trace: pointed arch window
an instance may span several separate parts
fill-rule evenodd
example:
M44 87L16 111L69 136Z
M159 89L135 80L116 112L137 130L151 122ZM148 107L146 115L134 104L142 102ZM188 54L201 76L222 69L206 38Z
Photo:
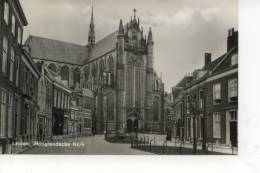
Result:
M84 69L84 74L85 80L88 80L89 78L89 67L87 65Z
M158 121L159 119L159 99L157 98L154 99L153 108L153 121Z
M111 55L108 60L108 71L112 73L113 73L114 67L113 57Z
M104 61L101 59L99 63L99 75L101 76L103 74L104 70Z
M61 69L61 79L64 80L69 81L69 67L67 66L63 66Z
M77 67L74 71L74 85L78 84L76 83L80 84L80 69L78 68Z
M91 71L93 79L94 78L98 75L96 74L97 72L97 65L94 63L92 66L92 70Z
M48 65L48 69L49 69L56 73L57 72L57 68L55 64L52 63Z

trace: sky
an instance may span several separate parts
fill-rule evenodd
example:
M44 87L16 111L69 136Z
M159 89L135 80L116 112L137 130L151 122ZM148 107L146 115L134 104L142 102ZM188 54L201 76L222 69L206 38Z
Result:
M148 27L152 27L154 42L154 67L158 75L162 76L163 81L165 84L165 90L169 92L187 73L191 73L194 70L203 66L204 62L204 53L208 52L212 53L212 61L226 52L226 42L228 30L233 27L238 31L238 0L142 0L94 0L94 17L96 37L96 42L118 29L120 19L123 19L124 24L130 21L130 17L133 16L133 8L138 9L136 14L140 19L140 23L144 28L144 32L148 35ZM29 24L24 31L25 39L30 34L79 44L86 45L91 12L91 0L22 0L21 2Z

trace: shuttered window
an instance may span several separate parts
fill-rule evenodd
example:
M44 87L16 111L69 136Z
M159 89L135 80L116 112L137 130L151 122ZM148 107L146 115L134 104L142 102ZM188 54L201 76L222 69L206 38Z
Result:
M221 138L221 116L220 112L214 112L213 115L213 137L216 138Z

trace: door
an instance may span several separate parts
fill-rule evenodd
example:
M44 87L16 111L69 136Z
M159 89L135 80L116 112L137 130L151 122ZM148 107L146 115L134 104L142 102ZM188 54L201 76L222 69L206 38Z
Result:
M231 145L237 147L237 121L231 121L230 124L230 137Z

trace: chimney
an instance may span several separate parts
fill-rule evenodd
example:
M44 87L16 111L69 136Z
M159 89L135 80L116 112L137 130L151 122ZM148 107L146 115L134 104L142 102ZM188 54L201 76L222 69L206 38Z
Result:
M238 31L235 31L234 28L232 28L228 30L227 45L227 52L231 50L233 48L237 46L238 46Z
M205 53L204 57L205 57L204 63L204 67L205 67L211 63L211 53Z

